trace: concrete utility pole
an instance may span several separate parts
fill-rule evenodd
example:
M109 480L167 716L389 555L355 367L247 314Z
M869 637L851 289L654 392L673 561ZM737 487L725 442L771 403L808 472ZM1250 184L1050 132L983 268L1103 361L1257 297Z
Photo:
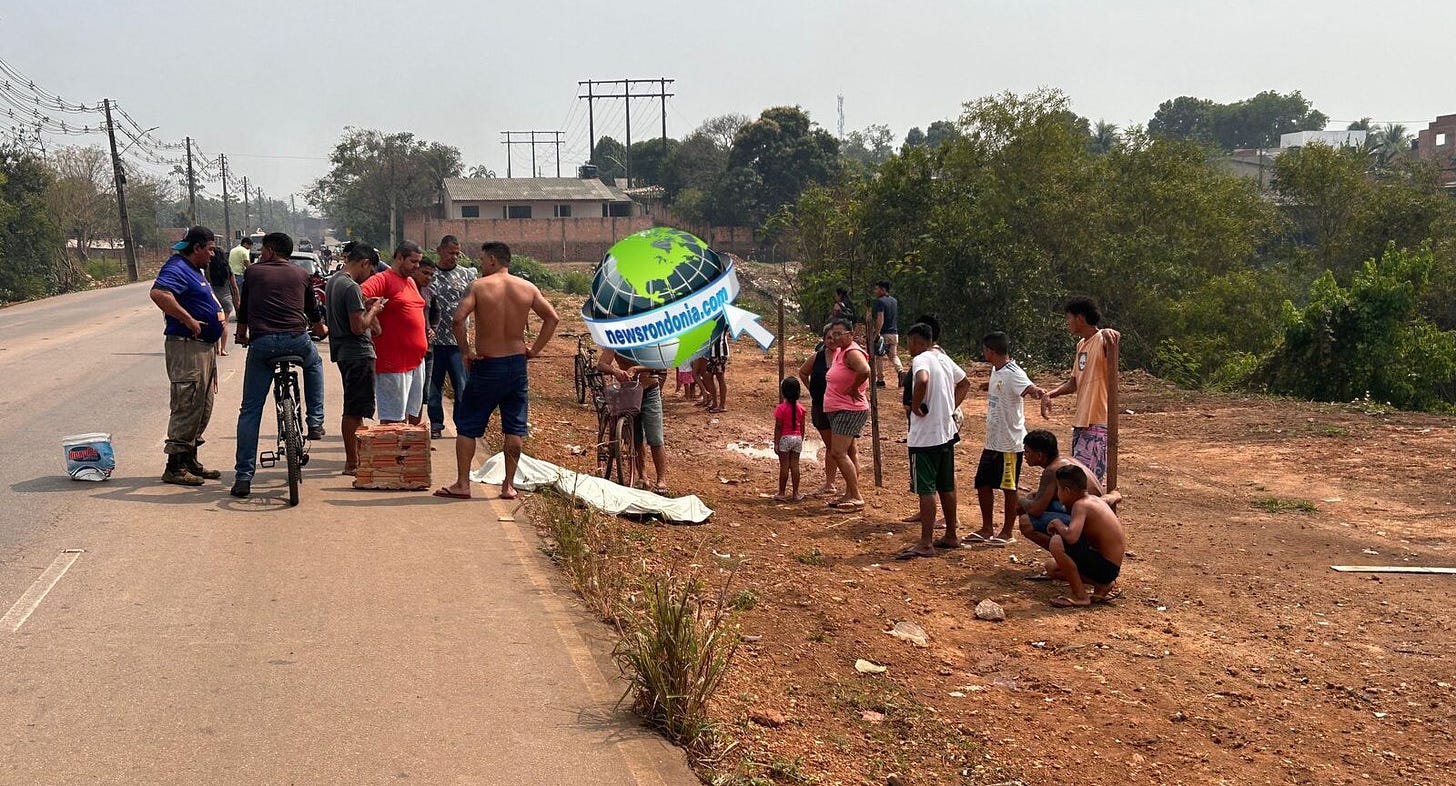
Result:
M128 280L134 282L139 280L139 271L128 214L125 195L126 178L117 149L111 112L110 98L103 101L112 158L114 179L117 195L119 216L127 266Z
M191 141L190 137L185 137L187 157L187 182L189 197L189 216L191 225L197 225L196 208L195 179L194 174Z
M227 162L225 154L219 154L219 158L221 170L222 188L222 196L224 215L225 233L226 243L230 244L232 240L229 203Z
M290 220L295 237L301 234L299 230L298 216L296 210L295 194L290 194Z
M251 226L249 214L249 187L247 178L245 175L242 180L243 192L243 207L244 211L242 233L246 236L251 234Z
M511 148L515 145L530 145L531 149L532 171L532 177L539 177L536 162L536 156L537 134L552 135L552 140L541 139L538 143L543 144L551 143L555 145L556 155L556 176L561 178L560 155L561 138L564 132L560 131L534 130L530 131L503 131L499 132L506 138L500 143L506 146L508 162L507 177L512 178L512 163ZM529 140L515 140L514 135L529 135Z

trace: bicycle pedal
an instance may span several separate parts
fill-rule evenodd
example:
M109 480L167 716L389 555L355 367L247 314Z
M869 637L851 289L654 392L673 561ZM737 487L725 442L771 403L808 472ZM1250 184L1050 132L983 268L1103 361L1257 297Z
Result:
M279 459L279 454L272 452L263 452L259 454L259 463L262 468L271 468L275 466Z

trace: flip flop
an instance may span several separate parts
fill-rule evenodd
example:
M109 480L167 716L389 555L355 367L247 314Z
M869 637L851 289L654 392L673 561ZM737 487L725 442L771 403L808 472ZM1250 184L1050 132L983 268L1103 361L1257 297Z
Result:
M911 560L917 558L931 558L935 556L934 554L925 554L914 551L913 548L907 548L893 556L895 560Z
M942 538L941 539L934 541L932 545L937 548L944 549L959 549L963 547L959 539L949 540Z
M1054 577L1044 571L1040 573L1023 576L1022 579L1026 581L1043 582L1050 582L1054 580Z
M1004 539L999 537L994 537L986 539L985 543L991 546L1001 548L1008 546L1015 543L1015 538Z
M1064 596L1057 596L1050 601L1051 605L1058 608L1085 608L1091 605L1091 600L1086 604L1080 604L1070 597Z
M435 497L454 499L470 499L471 495L467 493L464 494L451 491L448 487L441 487L431 494Z
M829 507L839 510L846 511L857 511L865 509L865 503L862 499L858 501L850 501L830 503Z
M1105 594L1099 595L1095 593L1091 595L1091 601L1095 604L1102 604L1111 605L1121 594L1121 590L1114 590Z
M972 533L961 538L963 543L977 544L978 543L986 543L990 540L986 538L978 533Z

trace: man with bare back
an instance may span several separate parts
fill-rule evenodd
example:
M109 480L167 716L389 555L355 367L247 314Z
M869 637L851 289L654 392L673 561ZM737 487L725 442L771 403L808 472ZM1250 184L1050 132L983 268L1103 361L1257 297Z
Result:
M1050 537L1049 550L1053 558L1046 563L1049 576L1066 580L1070 587L1070 594L1053 598L1051 605L1059 607L1084 607L1096 602L1106 602L1111 598L1112 586L1119 576L1126 549L1126 534L1113 509L1102 498L1088 494L1090 475L1079 465L1066 465L1056 471L1057 497L1070 514L1070 524L1055 519L1047 526ZM1085 584L1093 585L1092 593L1088 593Z
M533 283L509 273L510 251L505 243L487 242L481 247L480 274L467 291L453 317L453 330L469 377L455 406L457 481L436 491L435 496L463 499L470 498L470 472L478 439L483 436L492 413L499 407L504 438L505 472L500 494L501 499L514 499L518 496L513 483L527 427L527 360L538 356L551 339L559 321L557 313ZM528 349L524 337L528 316L533 312L543 321L534 343ZM466 321L473 316L475 327L473 351L467 338Z
M1088 494L1098 496L1115 509L1122 496L1117 492L1105 496L1102 486L1088 468L1074 458L1060 454L1057 437L1052 432L1039 429L1027 433L1023 443L1026 464L1042 469L1039 484L1034 495L1019 499L1020 531L1025 538L1044 549L1049 549L1051 537L1048 532L1048 525L1056 519L1067 525L1071 518L1069 511L1060 503L1057 493L1056 472L1064 466L1080 467L1088 476ZM1028 580L1048 580L1048 574L1028 576Z

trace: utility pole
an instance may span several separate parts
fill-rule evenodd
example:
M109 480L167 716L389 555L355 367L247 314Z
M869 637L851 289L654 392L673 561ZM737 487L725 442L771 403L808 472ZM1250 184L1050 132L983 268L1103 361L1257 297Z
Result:
M187 165L187 181L189 197L189 215L192 226L197 224L195 190L195 182L191 142L190 137L186 137Z
M112 158L114 179L117 195L119 216L127 266L128 280L134 282L139 280L139 271L126 204L125 193L126 178L117 149L111 112L110 98L103 101Z
M588 163L594 163L592 160L594 156L596 141L594 131L594 107L593 82L587 80L587 97L589 110L589 136Z
M507 177L512 178L512 163L511 148L515 145L530 145L531 149L532 171L532 177L539 176L536 164L536 145L550 143L555 144L557 162L556 167L557 177L561 177L560 162L560 152L561 138L564 132L560 131L532 130L534 131L501 131L500 134L506 138L500 143L507 147L507 156L508 160ZM537 140L536 134L553 135L550 140L545 139ZM515 135L529 135L529 140L515 140Z
M221 170L222 190L222 199L223 203L226 244L230 245L232 241L232 236L230 222L230 211L228 187L228 183L227 160L225 154L220 153L219 158Z
M246 236L251 234L251 226L249 212L249 188L247 176L242 177L243 195L243 207L244 211L242 232Z
M290 219L294 235L296 236L300 235L298 220L296 209L295 194L290 194Z
M665 150L666 144L666 98L675 94L667 92L667 86L676 80L661 77L654 79L582 80L578 84L587 86L587 95L577 97L589 101L589 133L591 137L591 153L595 152L595 139L593 119L593 105L596 99L624 99L626 125L626 153L623 165L625 176L630 185L631 167L631 100L635 98L661 98L662 136ZM620 86L620 92L598 93L594 89L596 85ZM656 92L635 92L632 85L645 84L656 86Z

